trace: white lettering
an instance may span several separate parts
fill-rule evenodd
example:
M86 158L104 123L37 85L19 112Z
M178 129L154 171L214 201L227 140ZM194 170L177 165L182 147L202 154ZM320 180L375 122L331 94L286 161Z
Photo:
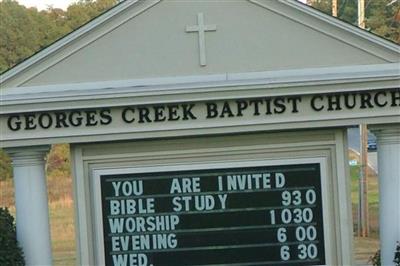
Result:
M128 199L114 200L110 200L110 214L113 215L117 215L136 214L153 213L155 212L154 205L154 198L147 198L143 199Z
M109 224L111 232L112 233L121 233L123 231L124 225L124 218L110 218L109 220Z
M113 265L116 266L124 266L128 265L128 255L126 254L122 255L112 255L113 259Z
M271 173L263 173L261 174L248 174L232 175L228 175L225 177L226 185L226 190L229 191L243 190L262 189L281 188L285 186L285 178L284 174L280 173L274 173L275 179L275 184L274 188L271 183ZM223 192L224 182L224 176L218 176L218 190Z
M171 187L170 190L170 194L179 193L183 192L182 191L179 183L179 179L178 178L174 178L172 181Z
M275 176L275 187L277 188L281 188L285 186L285 177L283 173L276 173Z
M113 265L116 266L147 266L148 264L148 260L146 255L144 254L120 254L116 255L112 255L113 261Z
M112 182L112 184L114 188L114 194L115 196L119 196L119 190L121 183L122 182Z
M112 182L112 183L114 190L114 195L117 196L121 196L121 192L122 192L122 196L130 196L134 195L138 196L143 194L143 181L141 180L135 180L133 181L124 181Z
M221 209L226 209L226 204L227 194L221 194L223 195L218 195L218 197L220 201L221 205Z
M173 206L174 204L173 210L176 212L178 212L182 210L182 206L180 202L180 197L174 197L172 200Z
M198 177L195 177L191 178L173 178L170 190L170 194L177 193L188 193L201 192L200 189L200 178Z
M218 176L218 189L219 191L223 191L223 187L222 176Z
M271 174L269 173L265 173L262 175L263 181L263 188L265 189L269 189L271 188L270 179Z
M113 236L111 239L112 245L112 251L120 251L119 244L118 239L119 241L118 237Z
M116 218L109 218L109 225L111 233L122 233L126 232L130 233L137 232L147 232L162 231L175 230L180 221L179 216L175 215L166 215L164 216L160 216L138 217Z

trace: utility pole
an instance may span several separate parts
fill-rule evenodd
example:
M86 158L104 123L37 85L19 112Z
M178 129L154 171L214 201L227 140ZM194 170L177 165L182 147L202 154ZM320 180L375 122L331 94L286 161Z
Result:
M332 16L337 17L338 15L338 0L332 0Z
M368 147L367 149L368 141L368 132L366 123L359 125L360 129L360 161L361 165L360 169L359 190L359 208L358 231L358 235L364 237L369 236L369 223L368 200L368 184L367 180L368 176ZM365 0L358 0L358 26L363 29L365 28Z
M365 0L358 0L358 26L363 29L365 29Z
M368 203L368 184L367 180L368 176L368 150L367 146L368 138L368 132L366 124L360 124L360 166L359 189L359 215L358 232L358 236L365 237L369 236L369 215L368 208L369 210Z

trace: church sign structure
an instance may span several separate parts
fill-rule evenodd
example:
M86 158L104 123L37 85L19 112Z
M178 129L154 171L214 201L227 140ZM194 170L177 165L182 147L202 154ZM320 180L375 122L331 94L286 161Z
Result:
M352 221L346 128L366 122L377 135L380 191L380 233L383 265L391 265L396 241L400 239L400 211L398 207L400 184L400 55L398 46L319 12L293 0L188 1L145 0L124 2L2 75L0 122L1 146L13 159L18 238L23 248L28 265L52 265L47 198L43 158L53 143L70 143L73 176L78 265L138 265L142 266L181 265L352 265Z

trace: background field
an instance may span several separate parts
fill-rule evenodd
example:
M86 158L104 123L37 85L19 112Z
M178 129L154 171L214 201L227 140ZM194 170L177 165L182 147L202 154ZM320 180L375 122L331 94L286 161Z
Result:
M54 265L75 265L76 257L74 211L72 191L72 178L69 176L60 177L52 176L47 178L49 204L50 220L53 257ZM14 191L12 179L8 179L4 181L0 181L0 207L8 207L11 213L15 216L15 210Z
M351 185L352 207L353 218L354 238L354 255L355 259L359 265L367 265L370 258L379 248L379 206L378 183L377 176L371 169L368 178L368 190L369 214L370 236L366 238L364 237L357 237L357 227L358 203L358 186L359 178L358 180L359 167L353 166L351 168L351 179L352 187Z

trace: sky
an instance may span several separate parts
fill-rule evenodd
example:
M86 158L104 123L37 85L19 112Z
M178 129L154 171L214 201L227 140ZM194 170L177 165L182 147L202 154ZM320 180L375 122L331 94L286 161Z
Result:
M55 8L60 8L65 9L72 3L77 1L75 0L17 0L18 3L27 7L35 7L39 10L41 10L45 9L50 5Z
M60 8L65 9L72 3L77 1L75 0L17 0L17 2L27 7L35 7L39 10L41 10L45 9L50 5L55 8ZM297 0L304 3L307 1L305 0Z

